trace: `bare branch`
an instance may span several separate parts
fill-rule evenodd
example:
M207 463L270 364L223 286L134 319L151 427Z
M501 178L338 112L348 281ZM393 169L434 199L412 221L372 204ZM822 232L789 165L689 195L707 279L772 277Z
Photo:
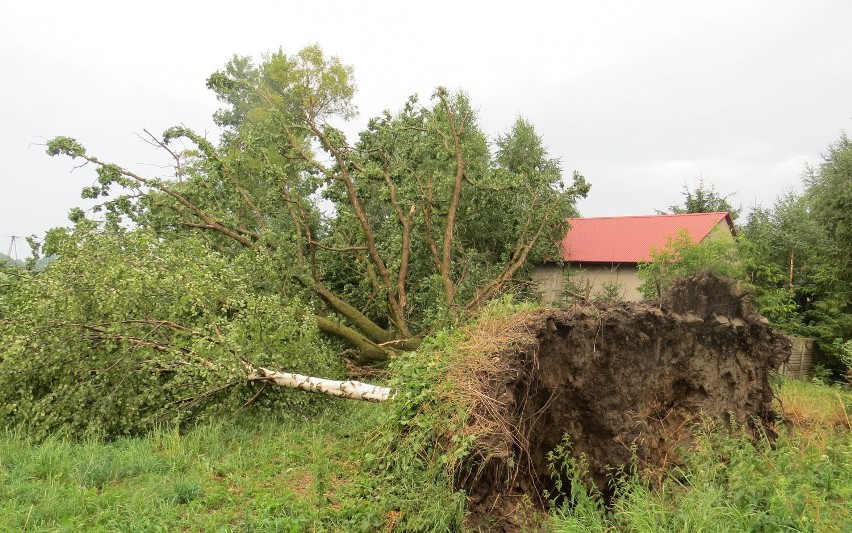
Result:
M183 195L171 188L157 181L144 178L135 173L116 165L109 165L92 156L80 155L86 161L101 167L112 166L122 175L133 180L142 185L161 191L186 207L193 215L202 220L204 228L214 230L227 236L245 246L260 252L267 252L263 248L248 238L249 234L245 230L228 228L202 209L190 201Z
M337 252L344 252L361 251L368 250L366 246L335 247L326 245L320 242L311 240L309 243L310 245L315 246L328 251Z
M175 162L174 166L175 170L175 175L179 182L183 182L183 168L180 155L176 153L172 150L164 143L146 129L143 127L143 131L148 135L149 139L143 137L137 133L135 135L141 140L152 146L160 148L164 150L172 157Z
M347 168L347 162L340 148L334 145L317 125L313 122L309 122L308 126L321 142L323 146L334 157L340 172L334 177L344 183L351 206L362 228L366 241L368 253L378 272L387 291L391 320L401 330L406 329L404 315L398 299L395 294L390 274L379 252L372 229L355 188L354 182Z
M166 353L170 352L179 351L185 353L189 352L186 348L174 348L151 341L146 340L142 338L115 333L101 327L85 324L71 323L67 326L75 327L98 334L97 337L105 337L121 341L126 341L135 346L143 346L151 348L157 351Z

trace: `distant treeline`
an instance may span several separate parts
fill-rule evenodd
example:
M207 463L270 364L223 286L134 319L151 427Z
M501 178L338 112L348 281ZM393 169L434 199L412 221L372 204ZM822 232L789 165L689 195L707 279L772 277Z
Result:
M0 265L18 266L24 268L28 267L27 261L24 259L16 259L11 257L4 253L0 253ZM56 259L55 255L54 256L43 257L37 260L33 266L33 269L37 271L43 270L46 266Z

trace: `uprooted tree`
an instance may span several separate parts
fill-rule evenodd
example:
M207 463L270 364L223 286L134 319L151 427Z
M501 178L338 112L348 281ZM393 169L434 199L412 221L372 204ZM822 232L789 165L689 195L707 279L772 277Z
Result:
M466 518L472 530L481 525L492 531L527 531L524 514L532 507L548 508L557 494L574 495L573 483L585 482L607 499L615 494L620 476L634 467L651 482L664 469L685 465L696 427L722 427L754 437L773 434L775 415L769 373L790 356L790 339L772 329L754 309L749 296L731 281L706 272L675 281L659 301L578 303L564 308L515 308L508 313L495 306L476 321L457 330L451 339L431 340L420 355L432 355L431 363L400 364L398 381L411 383L394 404L394 421L402 430L387 443L389 465L400 463L425 470L444 467L467 497Z
M263 273L269 266L242 258L232 260L212 251L196 235L165 242L148 230L101 230L82 224L69 234L53 233L50 244L60 257L41 273L20 269L7 275L0 296L0 427L22 425L36 438L62 432L113 436L143 433L162 423L178 423L202 420L218 412L235 412L251 404L252 412L285 409L307 417L328 405L323 396L291 391L279 385L375 401L388 397L389 390L342 381L347 371L329 343L320 336L308 302L275 294L259 294L253 287L253 276ZM332 379L316 380L303 375L316 375Z
M183 126L144 137L173 162L168 176L149 176L91 155L74 139L60 136L46 143L49 155L67 155L98 174L92 186L83 189L83 198L98 199L99 223L77 208L70 213L75 228L48 231L40 252L59 257L44 273L19 272L15 290L0 296L0 416L6 425L25 422L41 436L60 430L118 435L142 432L163 421L197 420L226 406L295 407L303 414L324 402L315 395L293 394L278 385L379 401L392 391L347 381L344 360L334 355L339 341L355 364L381 364L400 352L414 350L431 331L459 323L501 292L532 292L524 270L534 258L559 256L556 247L577 199L590 188L576 171L571 184L564 183L559 160L549 157L533 126L522 118L491 143L482 132L467 96L438 88L428 106L411 97L398 112L387 112L371 120L353 143L338 126L354 115L352 69L310 46L293 56L275 53L258 65L237 56L207 82L226 106L214 115L223 132L217 144Z
M466 96L438 88L429 107L410 97L400 111L373 118L352 144L338 126L355 115L352 69L313 45L292 56L277 52L256 66L247 58L236 57L208 79L208 85L226 105L214 116L224 132L217 145L184 126L167 130L161 138L149 134L149 140L173 157L174 174L167 177L145 176L91 155L74 139L60 136L48 142L49 155L65 154L97 168L97 184L82 191L85 198L103 197L107 225L120 225L124 218L166 240L199 233L205 244L227 258L252 256L269 265L251 290L307 301L319 329L346 342L359 363L383 362L400 352L415 349L427 333L461 319L518 281L530 259L558 255L556 248L577 198L586 194L590 186L575 171L572 184L564 184L559 160L550 157L531 124L519 118L507 134L496 137L493 147L478 126L475 112ZM72 220L84 221L83 211L72 212Z

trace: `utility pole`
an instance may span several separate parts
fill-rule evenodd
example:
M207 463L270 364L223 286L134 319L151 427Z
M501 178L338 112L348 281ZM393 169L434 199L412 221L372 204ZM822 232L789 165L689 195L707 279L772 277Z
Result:
M10 238L10 243L8 251L7 256L15 260L16 264L18 260L17 249L17 239L21 238L20 236L12 235L8 238ZM14 251L14 256L13 254Z

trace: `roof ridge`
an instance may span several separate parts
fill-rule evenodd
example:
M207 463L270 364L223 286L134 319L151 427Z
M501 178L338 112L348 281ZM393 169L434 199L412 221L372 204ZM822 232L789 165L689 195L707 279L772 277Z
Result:
M730 213L726 211L719 211L715 212L689 213L661 213L645 215L630 215L608 216L584 217L569 217L568 220L590 220L613 219L640 218L678 217L702 216L715 215L730 215Z

